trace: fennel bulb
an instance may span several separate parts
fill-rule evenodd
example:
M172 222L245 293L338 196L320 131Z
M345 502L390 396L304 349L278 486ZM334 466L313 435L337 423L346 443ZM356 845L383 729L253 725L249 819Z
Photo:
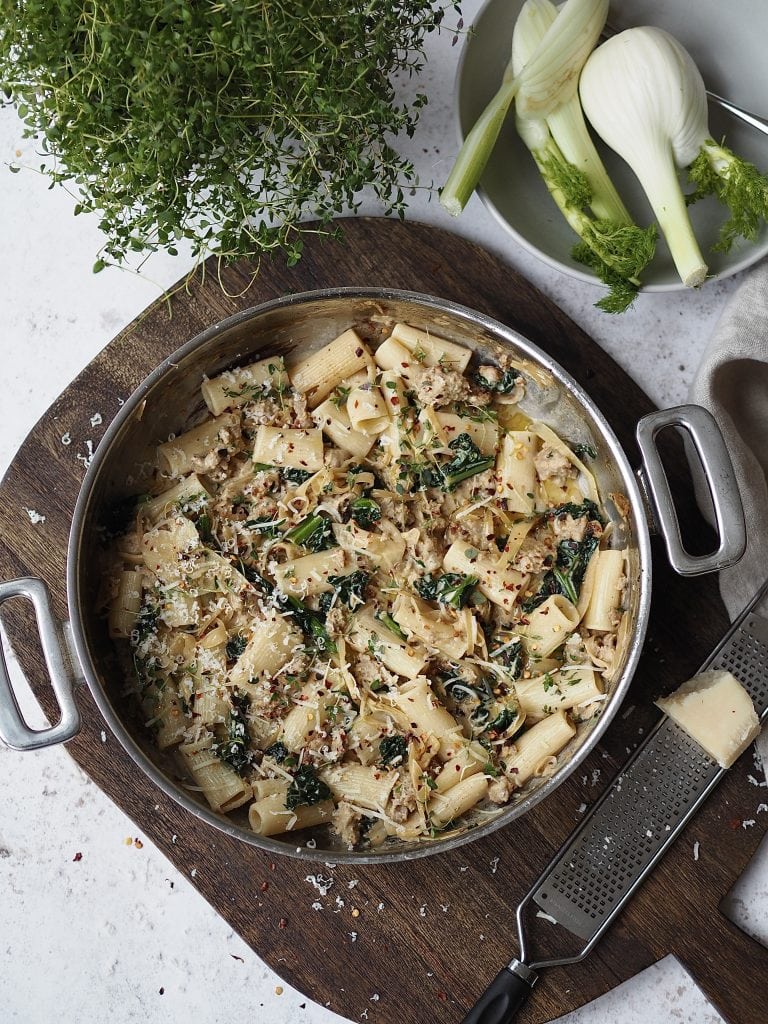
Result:
M583 70L579 86L583 109L597 133L632 167L648 197L683 283L695 287L705 281L707 266L693 232L686 206L710 192L731 209L731 217L723 226L718 247L726 252L738 235L754 240L760 222L768 216L768 180L753 166L712 140L709 130L705 87L697 67L685 48L669 34L652 26L625 30L594 50ZM686 167L697 188L691 196L684 198L677 171Z
M549 191L564 217L582 241L571 254L579 261L586 264L610 287L610 292L596 304L606 312L623 312L635 298L639 285L638 275L655 253L656 229L652 226L645 231L634 224L615 190L587 131L578 97L575 93L545 118L526 118L516 109L516 123L518 132L530 151ZM519 76L550 26L558 16L557 10L549 0L526 0L514 28L510 74ZM586 211L591 206L593 217Z
M525 117L544 117L557 106L575 94L581 69L600 36L607 16L609 0L566 0L557 18L546 32L538 48L519 75L505 75L499 89L465 139L440 196L440 202L452 216L459 215L476 188L515 97L519 111Z

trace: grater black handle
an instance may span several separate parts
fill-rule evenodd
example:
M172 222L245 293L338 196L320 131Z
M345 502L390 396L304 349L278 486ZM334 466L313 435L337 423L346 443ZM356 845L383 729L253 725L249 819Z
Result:
M536 973L519 961L514 961L509 965L502 969L464 1018L461 1024L509 1024L528 999L537 979Z

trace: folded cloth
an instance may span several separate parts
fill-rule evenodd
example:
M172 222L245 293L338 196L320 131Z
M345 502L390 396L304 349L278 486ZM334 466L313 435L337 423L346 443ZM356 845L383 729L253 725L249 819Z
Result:
M731 619L735 619L768 577L768 261L764 261L744 282L731 297L712 336L690 390L690 400L705 407L713 414L721 429L733 462L741 494L747 526L747 549L742 561L720 573L720 592Z

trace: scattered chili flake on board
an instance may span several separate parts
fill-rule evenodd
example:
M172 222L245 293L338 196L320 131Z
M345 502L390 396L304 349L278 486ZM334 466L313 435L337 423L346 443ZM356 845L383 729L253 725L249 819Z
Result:
M263 881L260 886L260 891L263 893L267 892L269 887L269 883L267 881Z
M287 928L287 921L285 918L281 918L279 922L278 926L281 930Z
M447 1001L447 993L443 991L438 991L437 996L439 1000L444 1002Z
M82 860L83 856L82 852L76 852L73 858L73 862L78 862Z
M730 829L734 830L738 830L741 826L741 818L732 818L728 824Z

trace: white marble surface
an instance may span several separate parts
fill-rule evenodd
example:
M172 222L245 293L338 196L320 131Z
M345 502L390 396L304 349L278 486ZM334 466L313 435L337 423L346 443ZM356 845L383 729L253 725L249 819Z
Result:
M270 1024L328 1024L342 1020L285 985L251 952L140 832L89 782L61 748L23 756L0 747L0 772L6 797L0 819L0 886L4 895L0 924L0 1018L15 1024L60 1020L91 1024L107 1017L120 1022L195 1020L207 1024L243 1016ZM111 269L95 277L90 270L100 243L94 219L71 217L73 200L62 188L51 191L33 169L13 176L0 168L0 221L5 239L0 254L4 388L0 426L0 472L6 467L29 429L63 388L116 332L188 268L183 259L153 258L140 276ZM449 224L423 190L412 200L412 218L453 228L500 254L556 301L634 376L658 404L681 402L701 352L737 279L708 285L700 294L643 295L633 310L617 319L593 309L596 291L548 269L521 249L498 227L475 198L459 221ZM721 1020L677 962L669 958L597 1002L563 1019L570 1024L633 1024L651 1019L710 1024ZM446 35L430 43L430 63L419 85L431 96L418 134L406 148L424 181L443 179L456 148L451 113L452 80L457 52ZM747 930L768 942L768 851L764 848L730 900L731 912ZM37 163L12 111L0 111L0 162ZM768 801L768 789L755 787L755 811ZM464 5L468 23L480 4L473 0ZM498 962L482 965L490 978ZM368 201L362 212L376 214L376 206ZM86 435L71 446L74 458Z

